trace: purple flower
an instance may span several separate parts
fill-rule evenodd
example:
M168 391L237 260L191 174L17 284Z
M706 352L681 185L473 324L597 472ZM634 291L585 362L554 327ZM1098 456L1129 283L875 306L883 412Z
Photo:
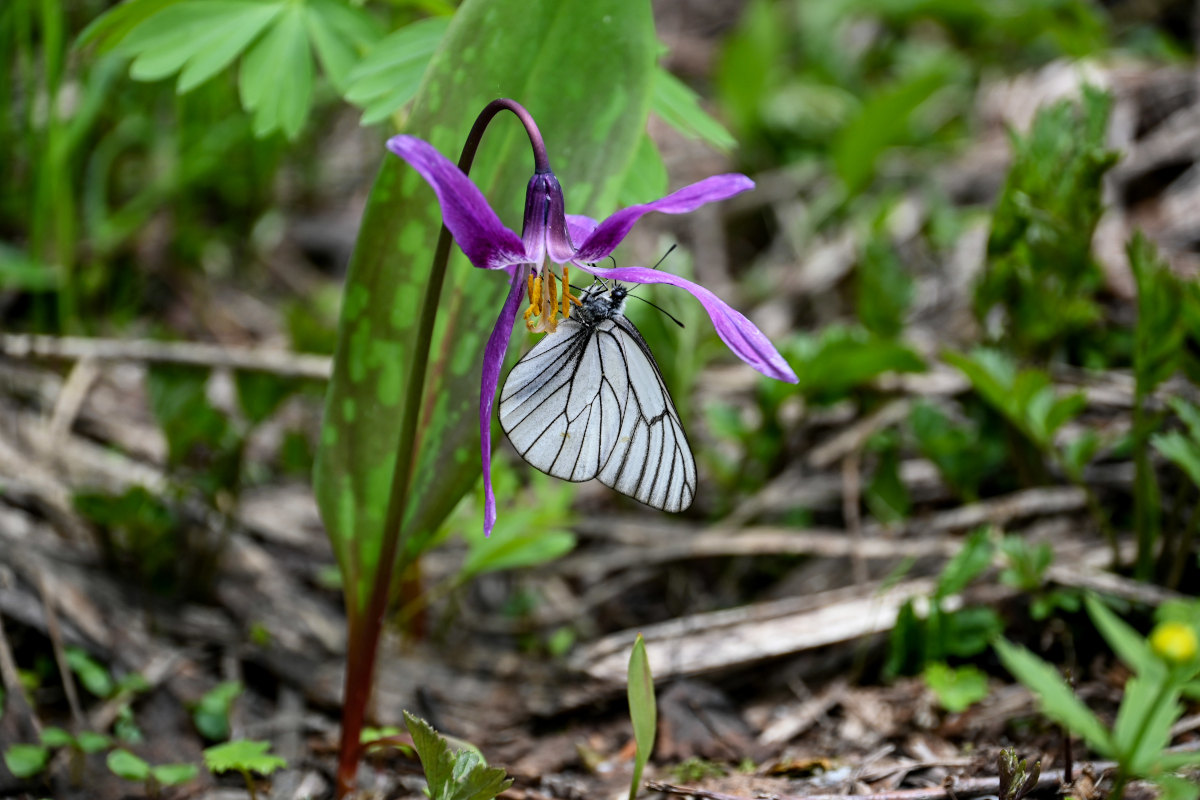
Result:
M441 207L444 223L474 267L504 271L510 276L511 288L485 349L479 415L485 488L485 531L490 533L497 515L490 477L492 408L502 365L523 294L528 294L531 306L525 317L538 316L540 321L530 330L554 330L557 307L556 278L545 261L563 265L564 295L570 293L565 280L570 265L596 276L633 283L668 284L685 289L700 301L722 339L738 357L767 376L795 384L797 376L767 338L749 320L704 287L668 272L640 267L606 268L595 266L619 245L642 215L654 211L674 214L687 213L708 203L723 200L754 187L753 181L741 174L714 175L655 201L622 209L600 223L585 216L566 214L562 187L548 167L539 167L528 184L522 233L520 237L503 224L482 193L460 169L424 140L402 135L388 140L388 149L408 162L433 188ZM564 316L570 300L566 296L562 302Z

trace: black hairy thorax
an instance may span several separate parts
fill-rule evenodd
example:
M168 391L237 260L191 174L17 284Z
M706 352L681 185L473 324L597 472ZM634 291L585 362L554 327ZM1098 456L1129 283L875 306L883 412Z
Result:
M600 284L596 284L586 289L579 300L581 304L574 316L583 325L594 325L600 322L622 314L628 290L622 286L616 286L610 290Z

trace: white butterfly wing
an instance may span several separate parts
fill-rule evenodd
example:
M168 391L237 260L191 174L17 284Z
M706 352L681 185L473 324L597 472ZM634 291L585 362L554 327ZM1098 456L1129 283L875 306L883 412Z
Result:
M647 344L632 323L621 315L599 325L598 338L608 334L621 353L628 398L616 443L599 476L601 482L648 505L676 513L688 508L694 499L697 482L696 466L678 415Z
M603 483L654 507L676 512L688 508L695 496L696 468L683 428L648 347L632 323L619 314L592 326L565 319L512 369L502 389L499 412L502 427L523 459L544 472L566 480L581 481L598 477Z

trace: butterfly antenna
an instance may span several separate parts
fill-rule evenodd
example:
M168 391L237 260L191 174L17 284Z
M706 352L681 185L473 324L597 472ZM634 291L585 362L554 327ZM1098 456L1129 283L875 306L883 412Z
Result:
M669 248L663 255L654 265L651 269L657 269L676 248L678 244L672 244Z
M640 296L631 294L628 296L639 300L656 309L665 315L681 328L685 328L684 323L660 306Z

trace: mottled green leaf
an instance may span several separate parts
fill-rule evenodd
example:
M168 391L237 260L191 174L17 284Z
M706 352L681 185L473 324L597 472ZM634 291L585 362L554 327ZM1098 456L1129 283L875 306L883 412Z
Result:
M654 142L649 135L645 134L641 138L635 154L633 163L626 175L624 183L620 191L619 199L622 206L638 204L652 201L666 195L668 187L668 176L665 164Z
M537 120L565 194L568 212L600 216L611 210L643 130L649 107L655 40L649 6L613 0L468 0L458 11L430 65L408 119L407 132L427 140L454 161L477 114L495 97L513 97L525 105ZM327 397L321 446L315 471L316 497L344 574L350 618L359 615L379 564L387 499L397 451L416 331L441 218L432 192L415 171L379 147L382 166L367 207L346 285L334 372ZM403 527L404 549L409 555L419 552L464 492L479 478L478 407L482 352L508 287L505 275L474 270L455 248L442 294L416 440L402 448L415 462ZM520 229L525 187L533 169L528 139L518 122L506 113L489 127L471 174L508 226Z

